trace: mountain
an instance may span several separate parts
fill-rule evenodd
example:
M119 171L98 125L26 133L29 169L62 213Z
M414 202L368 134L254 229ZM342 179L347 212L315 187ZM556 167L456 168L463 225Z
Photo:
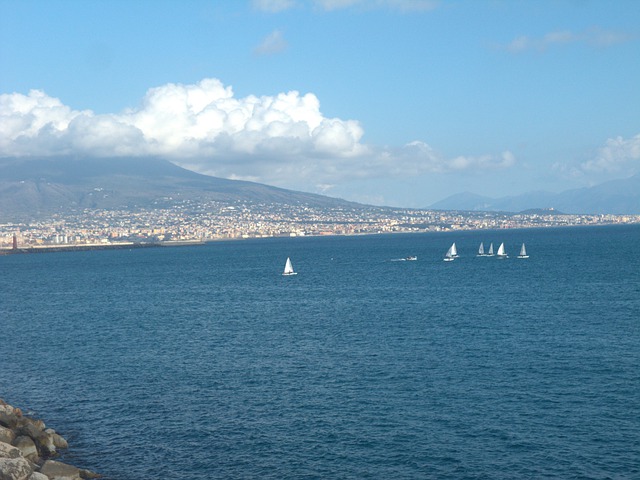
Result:
M303 204L318 207L353 206L357 204L325 196L293 191L252 182L223 179L195 173L164 160L152 158L121 158L87 159L67 158L0 158L0 220L28 218L34 218L79 208L124 209L139 207L158 207L178 200L215 201L226 203L245 201L260 203Z
M443 210L519 212L532 209L547 209L552 208L556 211L577 214L640 214L640 173L630 178L610 181L591 187L570 190L557 194L543 191L526 193L522 195L497 198L486 197L469 193L465 193L453 195L431 205L429 208Z

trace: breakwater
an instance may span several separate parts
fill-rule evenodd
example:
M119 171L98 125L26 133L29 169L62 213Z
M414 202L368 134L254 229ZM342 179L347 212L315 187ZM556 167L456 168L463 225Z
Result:
M43 421L25 416L20 409L12 406L0 399L0 480L74 480L100 478L99 474L52 459L59 455L59 451L68 448L68 444L66 440L52 429L47 427Z
M120 250L148 248L167 247L183 246L204 245L203 241L164 241L160 242L125 242L98 244L78 244L48 245L34 246L15 248L6 248L0 249L0 255L22 254L45 253L72 251L105 250Z

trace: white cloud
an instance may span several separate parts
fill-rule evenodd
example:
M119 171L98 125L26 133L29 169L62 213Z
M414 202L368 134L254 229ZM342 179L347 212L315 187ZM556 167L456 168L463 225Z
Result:
M348 180L469 171L486 171L510 168L516 161L509 151L499 156L457 157L449 160L420 140L401 147L378 147L361 143L364 132L358 121L325 117L321 112L319 99L313 93L301 94L295 91L269 96L236 98L231 87L215 79L205 79L193 85L169 84L148 90L139 107L116 114L98 115L89 110L75 111L57 99L35 90L26 95L17 93L0 95L0 156L35 156L76 155L90 157L135 156L158 156L200 172L227 178L252 180L292 188L318 191Z
M595 173L605 173L618 172L626 169L634 172L639 170L640 164L640 134L629 139L625 139L619 136L606 141L605 145L598 150L598 154L592 159L582 164L581 169L586 172Z
M401 151L396 154L397 157L405 160L398 165L403 171L414 174L429 173L449 173L465 171L483 172L484 171L506 169L515 165L515 157L510 151L506 151L497 157L493 155L484 155L476 157L464 156L460 156L448 159L434 151L430 146L423 142L415 141L404 146ZM412 164L414 171L410 171ZM398 174L402 173L398 170Z
M539 38L534 38L527 36L519 36L507 44L503 48L512 53L520 53L528 51L534 51L543 52L553 47L573 43L580 43L596 47L606 47L632 40L634 36L620 32L606 31L595 27L584 31L576 33L567 30L563 31L550 32Z
M287 48L288 44L284 38L283 33L279 30L275 30L268 35L254 50L255 53L259 55L271 55L282 52Z

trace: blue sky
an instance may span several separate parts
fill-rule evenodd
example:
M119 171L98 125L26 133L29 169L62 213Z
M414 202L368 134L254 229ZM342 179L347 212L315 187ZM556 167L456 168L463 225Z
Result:
M260 182L375 204L424 207L451 194L467 191L496 197L538 190L562 191L640 172L640 1L556 0L552 1L324 0L58 1L0 0L0 157L76 155L89 159L99 156L160 156L203 173Z

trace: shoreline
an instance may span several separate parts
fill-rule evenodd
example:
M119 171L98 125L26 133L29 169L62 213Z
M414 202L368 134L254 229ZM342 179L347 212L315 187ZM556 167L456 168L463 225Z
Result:
M206 242L196 241L186 241L148 242L124 242L101 244L78 244L50 245L34 246L15 248L8 248L0 249L0 255L32 254L47 253L52 253L70 251L116 250L169 247L180 246L204 245Z
M59 457L59 450L65 450L69 448L67 441L53 429L47 427L42 420L32 418L23 414L21 409L10 405L0 398L0 478L10 480L73 480L101 478L100 474L52 459Z
M118 250L189 246L201 246L214 243L225 242L240 242L250 240L277 239L287 238L294 239L340 237L351 237L385 235L438 234L446 234L476 232L551 229L601 227L609 227L639 225L634 222L627 223L604 223L592 224L523 226L503 228L490 228L460 229L429 231L403 231L391 232L383 231L350 233L316 234L297 235L293 236L285 235L211 238L204 240L177 240L153 242L122 242L98 244L80 244L46 245L23 247L18 248L4 247L0 248L0 256L7 255L48 253L103 250Z

